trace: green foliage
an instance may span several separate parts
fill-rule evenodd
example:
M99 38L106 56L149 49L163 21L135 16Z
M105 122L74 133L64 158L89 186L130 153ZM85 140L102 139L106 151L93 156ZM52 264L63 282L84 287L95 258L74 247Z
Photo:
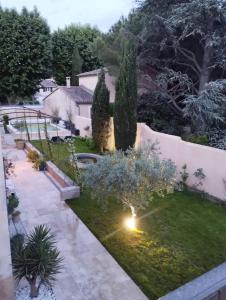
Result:
M114 127L115 141L116 149L125 151L130 148L134 146L136 138L137 124L137 118L136 114L137 104L137 90L136 57L136 51L134 43L132 40L125 40L122 55L122 59L120 69L120 73L116 85L115 107L114 112Z
M202 145L206 145L206 147L209 143L209 140L207 135L187 135L189 136L185 136L184 139L189 142Z
M51 161L53 157L52 150L52 149L49 137L48 132L46 119L45 118L44 127L44 131L47 145L48 149L48 156Z
M224 94L224 90L226 82L225 80L222 81L218 81L207 83L209 84L205 86L205 90L201 91L198 95L192 95L188 96L184 102L185 104L184 113L186 117L190 117L192 121L193 125L196 129L196 130L201 132L214 126L225 121L224 118L225 111L224 109L226 98Z
M75 179L75 170L73 166L71 165L70 160L71 153L69 152L68 145L65 141L64 143L57 143L51 144L52 154L52 161L66 174L73 180ZM88 138L81 138L75 137L77 138L72 138L72 140L75 145L75 149L76 153L98 153L92 140ZM46 140L42 140L42 145L41 142L37 140L38 141L32 141L32 143L37 149L41 151L41 145L43 146L43 153L48 160L50 159L49 154L47 142Z
M84 72L99 68L100 67L100 63L98 59L95 55L92 49L92 45L94 41L100 34L98 30L89 26L71 25L64 29L60 29L52 34L53 56L53 73L54 77L59 85L65 85L65 80L66 76L73 77L72 74L73 53L76 47L78 49L79 55L82 60L82 71Z
M160 111L164 111L166 105L174 114L173 119L177 120L179 118L189 125L192 123L194 133L216 127L216 123L221 122L225 113L224 96L221 87L224 83L219 80L225 78L226 68L226 46L225 40L226 21L225 17L226 11L226 7L222 1L214 0L201 1L197 0L183 1L172 0L166 1L147 0L142 1L139 8L143 14L144 26L139 45L139 54L138 58L139 68L144 74L145 82L145 89L150 93L156 92L164 105L160 107ZM166 123L168 119L163 117ZM153 124L152 119L149 123Z
M51 59L51 40L49 27L44 19L42 19L36 9L30 12L29 12L24 8L20 14L13 9L0 9L0 27L1 31L0 40L0 55L1 59L0 64L0 102L15 102L19 99L32 96L37 89L38 84L42 78L46 78L50 75Z
M195 188L199 188L203 186L203 181L205 180L206 176L203 171L203 168L198 168L194 173L194 175L198 181L195 185Z
M94 92L92 107L92 137L97 149L101 152L102 152L106 149L108 137L109 135L109 125L110 119L109 108L109 104L110 94L105 82L105 73L103 69L102 69L96 88Z
M180 172L181 180L178 184L177 189L179 191L183 191L186 186L187 181L189 177L189 173L187 171L187 166L185 163L182 167L182 170Z
M72 73L71 82L72 86L78 86L79 84L79 79L77 75L81 73L82 67L82 63L83 63L81 58L79 54L78 48L75 46L73 50L72 57Z
M4 125L8 125L9 123L9 119L8 115L3 115L3 121Z
M68 139L66 143L67 143L67 150L70 155L70 163L72 167L73 179L75 183L82 185L81 177L81 173L79 168L78 167L78 162L76 154L76 145L73 139Z
M33 163L39 159L39 154L34 150L29 150L27 153L27 155L28 161Z
M113 103L109 103L109 113L110 117L113 117L114 115L114 108L115 104Z
M9 123L9 119L8 115L4 115L3 118L3 125L5 133L8 133L8 130L7 126Z
M25 278L30 285L31 289L31 298L37 297L39 292L39 288L41 284L50 284L56 280L56 276L60 271L62 267L62 259L58 251L55 246L55 242L54 235L51 234L49 228L43 225L35 227L33 231L27 236L24 243L23 242L17 243L16 248L12 250L12 260L13 272L15 279L19 281Z
M124 153L120 151L110 155L106 155L95 164L89 166L82 177L85 186L90 189L94 198L104 203L112 196L125 206L131 208L132 214L146 207L154 194L163 195L173 190L175 183L175 179L176 167L170 160L160 160L158 156L148 149L145 152L141 151L136 152L131 150Z
M44 171L46 168L46 161L41 157L39 155L35 150L29 150L27 154L28 161L32 162L33 164L33 168L36 170L40 171ZM42 148L43 147L42 144L42 140L40 143L40 147Z
M17 196L15 194L11 194L7 199L8 201L7 206L8 214L10 215L14 212L15 208L17 208L19 204L19 200Z

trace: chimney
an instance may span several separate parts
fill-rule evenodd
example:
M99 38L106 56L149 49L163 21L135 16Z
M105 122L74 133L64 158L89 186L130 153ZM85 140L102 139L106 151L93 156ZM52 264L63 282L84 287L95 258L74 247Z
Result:
M69 88L71 87L71 82L70 84L71 77L66 77L66 87Z

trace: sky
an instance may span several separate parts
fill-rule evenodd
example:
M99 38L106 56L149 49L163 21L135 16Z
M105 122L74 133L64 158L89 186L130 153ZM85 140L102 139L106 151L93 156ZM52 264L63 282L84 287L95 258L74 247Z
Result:
M101 31L106 32L122 15L127 16L129 12L135 5L135 0L0 0L0 5L4 8L16 8L19 12L23 6L30 10L35 6L36 6L41 14L47 21L52 31L53 31L59 28L63 28L71 23L90 24L98 27Z

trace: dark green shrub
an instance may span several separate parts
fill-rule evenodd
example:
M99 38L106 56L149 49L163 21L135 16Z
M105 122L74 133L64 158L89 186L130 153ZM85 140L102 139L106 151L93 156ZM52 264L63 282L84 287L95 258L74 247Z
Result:
M24 235L20 234L17 234L10 239L10 243L12 255L13 256L17 249L23 245L24 241Z
M39 160L39 166L38 167L39 171L45 171L47 168L46 161L44 160Z
M114 115L114 110L115 104L114 103L110 103L109 106L109 113L110 117L113 117Z
M14 212L15 208L17 208L19 204L19 200L17 196L14 194L10 195L8 198L8 202L7 206L8 214L10 215Z
M9 119L8 115L4 115L3 118L3 125L5 133L9 133L7 126L9 123Z
M3 118L3 123L7 125L9 124L9 119L8 115L4 115Z
M185 137L184 136L184 140L187 140L185 141L197 144L204 145L208 146L209 144L209 140L207 136L205 135L190 135Z

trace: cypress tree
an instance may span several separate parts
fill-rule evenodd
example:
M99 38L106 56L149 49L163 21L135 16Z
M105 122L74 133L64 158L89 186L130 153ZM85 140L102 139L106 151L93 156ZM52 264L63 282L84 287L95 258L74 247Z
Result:
M106 146L109 133L110 112L109 105L110 94L105 82L105 73L103 69L102 68L96 88L94 92L92 108L92 133L94 142L97 148L100 152L103 152Z
M136 66L136 50L134 42L131 40L125 40L123 45L122 58L120 67L119 76L116 85L116 93L114 115L114 125L115 145L117 150L125 151L130 148L134 146L136 138L137 126L137 89Z
M72 71L71 82L72 86L78 86L79 84L79 79L77 75L80 73L81 73L82 62L82 58L81 58L79 53L78 48L76 45L73 50L72 57Z

